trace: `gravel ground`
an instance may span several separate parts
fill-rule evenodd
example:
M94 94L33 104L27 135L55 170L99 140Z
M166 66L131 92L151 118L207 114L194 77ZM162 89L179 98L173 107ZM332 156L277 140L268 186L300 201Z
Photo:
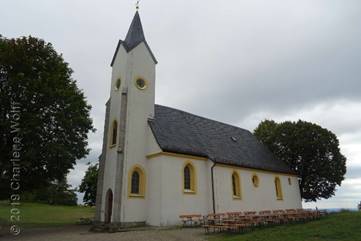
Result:
M72 227L52 228L35 229L29 230L24 230L18 237L13 237L8 235L0 237L0 240L39 241L206 241L203 229L194 228L188 229L179 229L157 230L154 229L143 231L120 232L116 233L96 233L88 232L89 228L88 226L70 226Z

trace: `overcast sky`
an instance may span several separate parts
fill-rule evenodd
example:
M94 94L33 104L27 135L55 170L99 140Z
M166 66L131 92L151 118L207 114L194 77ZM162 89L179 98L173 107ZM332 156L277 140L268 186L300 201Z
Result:
M361 0L232 0L226 1L142 0L140 13L147 40L158 61L156 84L156 102L252 130L265 118L279 121L300 119L317 123L336 133L340 140L342 152L347 158L347 175L333 198L304 206L306 207L339 208L354 208L361 199L361 13ZM110 64L118 39L124 39L135 11L135 0L2 0L0 8L0 33L6 37L35 36L52 43L74 70L74 76L93 108L91 113L97 132L91 135L89 140L92 151L87 160L81 160L69 176L69 182L74 186L78 186L87 167L86 162L95 161L100 153L102 142L105 103L109 95L111 69Z

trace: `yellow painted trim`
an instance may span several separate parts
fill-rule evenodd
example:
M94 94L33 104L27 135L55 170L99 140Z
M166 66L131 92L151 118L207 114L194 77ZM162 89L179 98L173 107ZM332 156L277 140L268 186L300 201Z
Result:
M233 199L236 199L241 200L242 198L242 193L241 182L239 173L235 170L233 170L233 172L231 174L231 181L232 193ZM233 190L233 174L235 177L235 182L236 194L238 195L234 195Z
M276 196L277 200L283 200L283 196L282 187L281 180L277 175L274 180L275 188Z
M208 160L207 158L203 157L196 156L184 154L181 154L169 152L159 152L155 153L146 155L147 159L151 159L160 156L166 156L177 157L189 159L200 160L204 160L204 161Z
M220 166L222 167L236 169L240 170L249 171L260 173L272 174L276 174L280 176L290 176L299 177L295 174L292 174L284 173L269 171L258 169L252 168L242 167L231 165L230 165L219 163L218 162L216 166Z
M144 199L145 198L146 184L146 176L145 171L143 167L137 164L136 164L129 170L128 175L128 198L140 198ZM132 175L134 171L136 171L138 172L140 177L139 184L139 194L131 193L131 181Z
M183 194L187 194L194 195L198 193L195 191L183 189Z
M139 198L144 199L144 195L134 194L129 194L128 197L131 198Z
M192 162L190 161L186 161L183 166L182 171L181 169L182 175L181 173L182 179L182 186L183 194L197 194L197 173L195 168ZM191 167L190 168L191 189L185 189L184 184L184 168L187 166Z
M139 76L135 78L134 81L135 86L140 90L144 90L147 89L148 85L148 81L143 77ZM142 88L139 86L138 86L137 82L140 78L141 79L145 82L145 86Z
M255 173L253 173L251 179L252 183L254 187L258 188L260 184L260 180L259 176ZM255 177L255 181L253 180Z
M209 158L198 156L190 155L186 154L182 154L170 152L165 152L161 151L159 152L153 153L146 155L147 160L148 159L152 159L155 158L159 156L167 156L184 158L189 159L207 161L208 159ZM218 166L235 169L240 170L250 171L254 172L272 174L276 174L282 176L292 176L299 177L295 174L291 174L276 172L263 170L252 168L241 167L237 166L224 164L218 162L216 166Z

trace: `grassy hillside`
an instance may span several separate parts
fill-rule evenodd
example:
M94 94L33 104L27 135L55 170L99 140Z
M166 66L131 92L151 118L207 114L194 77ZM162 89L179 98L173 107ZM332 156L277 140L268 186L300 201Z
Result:
M244 234L224 234L209 236L209 241L361 241L361 212L341 212L343 213L332 214L319 220L301 224L292 224L288 225L265 228Z
M93 218L95 209L94 208L77 206L57 206L35 203L24 203L20 206L22 221L23 225L28 226L54 226L61 225L74 224L81 218ZM0 202L0 223L9 220L9 216L10 208L9 204L4 202Z

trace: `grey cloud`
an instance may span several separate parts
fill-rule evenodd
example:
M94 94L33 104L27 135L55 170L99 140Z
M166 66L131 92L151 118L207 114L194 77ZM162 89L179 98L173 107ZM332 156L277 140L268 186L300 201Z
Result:
M101 154L101 150L99 149L95 149L97 150L92 150L87 157L84 158L77 161L77 164L85 164L90 162L91 163L96 163L98 160L99 155Z
M227 4L216 1L206 1L186 2L178 0L165 2L160 0L142 3L141 15L148 42L159 59L157 82L157 103L178 107L213 118L233 123L256 111L268 110L281 111L315 105L319 102L342 98L347 99L359 99L361 70L358 66L361 61L361 30L356 23L361 21L361 3L357 1L317 1L254 1L235 2ZM108 96L110 75L109 62L114 51L117 39L124 37L134 11L134 5L111 1L105 5L97 1L74 1L49 2L34 0L30 3L20 3L6 0L3 9L13 10L2 12L5 20L3 26L5 36L12 36L32 34L53 42L56 48L62 52L75 71L74 75L85 92L93 106L92 114L98 123L97 128L101 133L105 102ZM160 11L160 6L168 11Z
M349 166L347 169L346 177L349 179L360 178L361 176L361 166ZM361 159L360 162L361 164Z
M317 207L326 208L350 208L355 209L360 201L361 197L360 195L361 191L361 186L347 184L348 185L341 185L341 187L338 187L334 196L329 199L324 199L317 202L304 203L302 207L309 208L313 208Z
M361 61L361 47L360 43L361 29L351 22L361 20L359 12L344 6L343 8L334 2L327 2L331 4L315 6L323 15L323 20L316 16L305 12L304 17L309 21L300 21L299 17L285 14L278 8L274 7L275 20L270 22L268 15L256 19L246 14L253 22L239 20L248 20L243 15L244 11L234 12L223 19L213 19L211 15L202 14L202 23L209 21L209 25L202 25L189 41L187 35L179 36L176 31L165 45L161 41L163 49L170 50L160 52L168 71L167 80L160 79L161 91L183 88L183 96L173 95L167 97L172 99L160 99L160 103L174 102L176 106L180 106L191 111L233 123L256 111L285 111L296 108L311 107L319 102L330 101L337 99L359 100L361 87L359 79L361 72L359 65ZM184 44L174 49L173 41L180 41ZM314 4L306 3L289 7L303 7ZM277 14L286 15L287 20L277 18ZM188 53L186 61L178 57ZM188 28L191 24L186 21L182 24ZM197 25L197 18L193 24Z

